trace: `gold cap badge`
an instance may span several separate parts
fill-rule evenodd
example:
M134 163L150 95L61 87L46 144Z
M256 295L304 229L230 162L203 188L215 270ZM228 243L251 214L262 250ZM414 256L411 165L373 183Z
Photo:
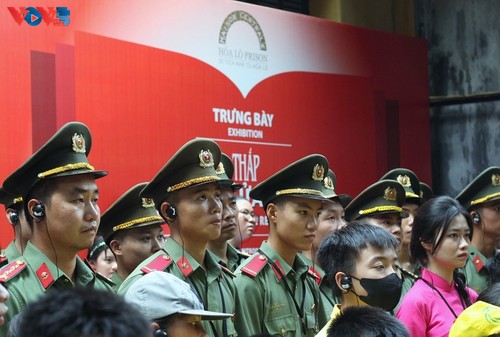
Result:
M391 187L387 187L384 192L384 196L382 197L386 200L391 201L396 201L397 199L397 192L395 188Z
M142 207L145 208L150 208L155 206L154 202L152 198L142 198Z
M500 184L500 175L496 174L492 174L491 181L492 181L492 185L495 186L499 186Z
M328 176L324 178L324 184L325 188L329 189L333 191L334 190L334 186L333 181L330 176Z
M219 175L225 174L225 171L224 166L222 162L220 162L216 169L216 174Z
M199 158L200 162L199 165L203 168L213 167L214 166L214 162L212 152L211 154L210 150L202 150L201 152L200 150Z
M313 169L312 178L313 180L317 181L321 181L324 179L324 175L325 171L323 166L319 164L316 164Z
M85 154L86 152L85 144L85 140L82 134L79 134L75 133L72 138L72 150L77 153L81 153Z
M411 187L411 182L410 178L406 175L399 175L397 178L397 180L402 186L407 187Z

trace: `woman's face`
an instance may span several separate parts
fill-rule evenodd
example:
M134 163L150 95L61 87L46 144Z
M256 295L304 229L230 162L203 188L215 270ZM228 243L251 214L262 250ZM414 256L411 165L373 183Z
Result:
M111 278L117 269L117 263L114 255L108 247L106 250L101 251L97 258L95 262L90 262L96 273L99 273L107 278Z
M461 214L454 217L445 233L440 233L438 237L442 236L442 239L432 255L430 247L423 243L424 247L426 250L430 265L441 270L452 271L457 268L461 268L465 266L468 255L468 250L470 242L470 230L465 217Z

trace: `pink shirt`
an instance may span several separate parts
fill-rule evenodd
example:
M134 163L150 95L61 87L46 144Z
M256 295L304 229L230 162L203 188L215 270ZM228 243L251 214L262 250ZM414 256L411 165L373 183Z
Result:
M412 337L448 337L449 332L453 323L456 319L448 307L439 294L422 280L418 280L404 297L401 305L396 315L407 327L410 332ZM458 293L453 282L449 284L441 277L424 268L422 270L422 278L435 286L446 300L457 316L464 310ZM472 303L474 303L478 296L474 290L467 288Z

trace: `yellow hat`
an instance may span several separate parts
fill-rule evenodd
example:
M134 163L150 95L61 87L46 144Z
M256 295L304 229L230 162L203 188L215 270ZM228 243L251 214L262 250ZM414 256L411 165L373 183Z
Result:
M463 311L456 320L451 329L448 337L478 337L489 336L495 334L500 334L500 307L482 301L478 301Z

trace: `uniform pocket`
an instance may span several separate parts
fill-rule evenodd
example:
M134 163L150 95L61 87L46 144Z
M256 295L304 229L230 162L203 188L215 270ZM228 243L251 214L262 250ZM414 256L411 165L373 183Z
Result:
M293 315L286 315L284 316L274 317L266 319L264 323L269 334L274 335L287 336L291 336L295 335L297 329L300 324L299 318Z

